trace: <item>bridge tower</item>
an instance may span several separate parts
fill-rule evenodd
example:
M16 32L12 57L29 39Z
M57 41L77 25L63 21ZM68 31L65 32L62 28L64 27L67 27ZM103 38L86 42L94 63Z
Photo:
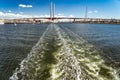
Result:
M86 0L86 4L85 11L85 21L87 21L88 15L88 11L87 0Z
M87 19L88 15L88 7L86 5L85 15L85 19Z
M51 21L54 17L54 15L55 11L54 13L55 6L51 1L50 8L50 15Z

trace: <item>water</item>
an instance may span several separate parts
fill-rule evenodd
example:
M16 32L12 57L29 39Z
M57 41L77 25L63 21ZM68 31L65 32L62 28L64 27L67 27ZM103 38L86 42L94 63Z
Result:
M44 25L35 25L23 24L19 24L16 26L13 25L15 24L6 24L4 25L0 25L0 80L9 80L9 77L12 76L13 73L16 68L23 59L27 57L27 55L30 51L33 46L35 45L42 34L45 30L47 25L46 24Z
M109 56L114 63L112 64L117 63L119 63L120 61L120 36L119 38L120 32L120 25L110 24L64 24L64 26L65 26L71 30L75 33L77 34L86 40L91 44L92 44L98 49L103 52L105 57L108 57Z
M58 24L37 24L33 25L29 24L17 25L16 27L12 25L4 25L0 27L1 32L0 37L1 48L0 49L0 80L9 80L7 79L14 80L120 80L119 75L119 69L120 55L119 51L120 43L120 36L119 38L120 30L120 25L98 24L85 24L65 23L62 23Z

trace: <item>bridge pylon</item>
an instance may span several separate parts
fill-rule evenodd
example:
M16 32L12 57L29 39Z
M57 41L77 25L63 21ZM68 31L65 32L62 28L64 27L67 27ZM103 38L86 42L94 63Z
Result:
M55 10L55 6L51 1L50 8L50 16L52 22L54 20Z

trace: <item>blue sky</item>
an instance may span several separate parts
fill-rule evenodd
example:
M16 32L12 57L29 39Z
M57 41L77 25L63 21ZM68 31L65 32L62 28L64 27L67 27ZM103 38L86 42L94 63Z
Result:
M53 2L54 3L56 7L55 11L55 15L58 16L79 17L84 17L85 13L85 8L87 4L88 8L88 17L93 18L116 18L120 19L120 0L0 0L0 18L18 18L23 16L24 17L36 17L49 16L49 10L50 2Z

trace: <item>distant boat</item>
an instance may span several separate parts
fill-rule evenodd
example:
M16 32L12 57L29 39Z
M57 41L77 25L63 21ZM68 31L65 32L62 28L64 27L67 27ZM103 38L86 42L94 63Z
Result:
M14 22L14 26L17 26L16 22L15 24Z

